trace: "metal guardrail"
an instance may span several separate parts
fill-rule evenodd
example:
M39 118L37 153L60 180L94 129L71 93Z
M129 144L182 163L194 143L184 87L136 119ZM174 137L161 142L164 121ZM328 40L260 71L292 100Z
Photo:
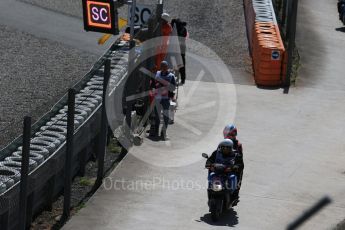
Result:
M41 210L45 208L50 208L55 198L60 194L63 189L64 183L64 172L66 145L67 121L67 93L53 106L53 108L43 116L33 125L32 129L30 145L30 170L28 184L27 222L31 221L31 218ZM76 91L75 106L75 121L74 146L72 157L72 176L76 175L78 171L83 169L92 152L92 149L97 143L100 128L104 63L106 59L111 59L111 74L109 84L116 84L126 77L128 56L129 49L128 44L117 40L110 48L94 65L90 71L77 83L73 86ZM19 194L20 190L19 185L22 145L23 136L19 136L7 146L0 151L0 229L5 230L18 229L19 201Z

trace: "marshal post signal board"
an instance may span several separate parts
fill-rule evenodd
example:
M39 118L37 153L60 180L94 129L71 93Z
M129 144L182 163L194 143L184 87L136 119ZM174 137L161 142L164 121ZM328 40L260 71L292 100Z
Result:
M112 0L83 0L83 11L84 29L87 31L91 31L112 34L119 34L118 25L118 16L119 15L115 14L114 4Z

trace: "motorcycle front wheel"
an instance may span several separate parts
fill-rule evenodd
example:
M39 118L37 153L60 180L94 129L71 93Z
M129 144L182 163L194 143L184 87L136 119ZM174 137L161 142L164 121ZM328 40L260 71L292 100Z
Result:
M211 211L211 218L213 222L217 222L219 220L220 216L220 215L219 211L215 210Z
M212 201L211 199L210 206L211 218L213 222L215 222L219 220L221 212L222 212L222 207L223 203L222 200L214 199Z

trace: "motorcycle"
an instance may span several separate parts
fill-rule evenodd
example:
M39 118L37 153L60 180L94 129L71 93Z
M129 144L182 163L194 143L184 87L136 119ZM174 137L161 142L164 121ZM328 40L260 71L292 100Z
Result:
M234 173L236 170L235 162L233 160L230 165L218 164L214 164L210 167L207 168L210 172L208 187L208 202L209 210L211 214L212 221L217 221L220 217L221 213L232 208L237 200L232 196L236 190L237 186L237 178ZM207 159L210 157L205 153L203 153L202 156ZM228 176L230 173L230 185L229 183Z

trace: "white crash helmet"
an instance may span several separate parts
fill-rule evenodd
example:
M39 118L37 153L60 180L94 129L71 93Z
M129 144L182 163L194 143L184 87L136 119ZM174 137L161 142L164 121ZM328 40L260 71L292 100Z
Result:
M163 13L161 16L161 18L167 22L170 22L170 15L167 13Z
M218 149L221 149L223 147L228 147L232 149L233 147L233 141L229 139L225 139L221 141L218 146Z

